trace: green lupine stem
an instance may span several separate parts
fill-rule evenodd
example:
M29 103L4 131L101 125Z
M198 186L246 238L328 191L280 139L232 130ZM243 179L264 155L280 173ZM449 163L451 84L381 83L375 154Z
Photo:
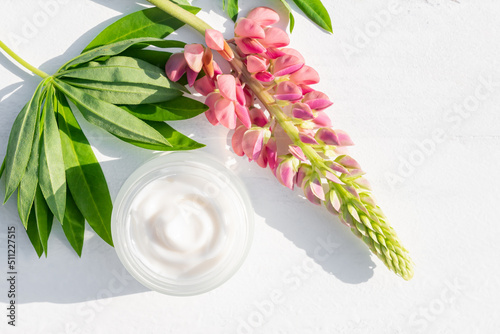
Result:
M204 36L206 29L213 29L207 23L188 11L170 1L166 0L147 0L149 2L170 15L187 24L199 32Z
M395 232L387 223L379 207L360 200L339 184L329 182L330 190L336 193L342 204L340 210L341 219L351 226L351 231L365 242L372 252L377 255L388 268L406 280L412 279L413 273L413 264L406 250L401 244ZM303 143L299 137L299 131L290 118L285 114L272 95L268 93L258 81L251 76L235 51L235 57L230 63L234 71L240 75L242 80L266 108L295 144L300 147L314 168L319 171L328 170L328 162L310 145ZM173 3L167 0L147 0L159 8L194 28L204 36L206 29L212 28L202 20ZM354 181L347 178L342 181L349 186L354 186Z
M0 48L2 49L10 56L20 64L27 69L33 73L41 77L42 78L46 78L50 76L46 73L33 66L24 60L14 52L6 45L1 41L0 42Z

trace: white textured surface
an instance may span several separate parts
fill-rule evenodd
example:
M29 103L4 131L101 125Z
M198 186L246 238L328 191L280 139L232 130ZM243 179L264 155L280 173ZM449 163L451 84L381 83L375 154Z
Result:
M237 157L236 170L247 186L253 200L257 221L255 240L247 261L232 279L214 291L196 297L174 298L146 290L126 274L114 251L89 230L81 260L66 244L61 228L55 226L49 244L49 258L37 259L17 217L15 199L0 208L0 333L302 333L495 333L500 325L499 239L500 227L498 215L500 146L500 40L500 2L492 0L418 0L393 2L382 0L337 1L323 0L333 16L334 36L321 32L298 13L292 44L323 77L318 89L325 91L336 103L328 112L338 127L348 131L357 144L351 152L364 165L380 203L416 263L415 278L408 283L392 274L335 218L279 185L270 172ZM0 38L34 65L49 73L77 54L103 28L118 17L141 8L133 0L15 0L0 1ZM10 128L16 115L32 93L39 79L16 67L2 53L0 63L0 151L3 158ZM85 128L102 163L113 197L128 174L153 154L131 147L86 124ZM6 225L18 226L18 327L12 328L6 325ZM208 145L206 150L224 159L235 157L227 148L226 129L210 126L202 115L191 122L179 123L176 127ZM222 15L220 0L196 0L192 3L206 9L199 15L219 30L232 28ZM278 8L281 2L240 0L244 13L257 4L272 2ZM58 3L49 20L45 20L41 4ZM185 28L179 33L188 41L199 42L200 38ZM422 154L419 142L435 147ZM30 23L40 25L33 31L26 30ZM382 29L376 20L384 21Z

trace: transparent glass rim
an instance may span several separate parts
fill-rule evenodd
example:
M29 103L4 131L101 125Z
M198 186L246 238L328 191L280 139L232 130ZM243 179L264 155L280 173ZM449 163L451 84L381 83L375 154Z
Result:
M190 296L207 292L221 285L233 276L242 265L250 249L253 238L254 228L254 213L250 198L242 181L230 170L212 156L206 153L199 151L195 152L170 152L161 154L151 159L142 165L129 176L122 186L115 200L111 223L112 236L116 252L120 260L128 272L139 282L152 290L173 296ZM135 195L146 185L153 180L166 175L160 172L167 170L169 166L179 166L180 164L203 170L206 180L218 183L225 182L227 189L223 190L232 192L239 206L232 209L238 210L242 218L235 236L236 240L232 241L233 248L223 263L217 266L218 270L213 271L206 275L193 279L178 280L170 279L155 274L141 262L137 258L134 254L127 228L127 215Z

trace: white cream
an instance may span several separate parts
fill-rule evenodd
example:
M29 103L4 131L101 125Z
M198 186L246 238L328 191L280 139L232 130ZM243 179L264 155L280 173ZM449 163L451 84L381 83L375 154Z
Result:
M223 263L230 255L235 237L235 225L238 221L237 210L229 210L235 206L232 197L219 187L215 187L216 191L212 191L214 184L199 176L178 174L155 179L140 190L132 201L128 217L129 234L136 258L157 275L174 279L190 279L202 276Z

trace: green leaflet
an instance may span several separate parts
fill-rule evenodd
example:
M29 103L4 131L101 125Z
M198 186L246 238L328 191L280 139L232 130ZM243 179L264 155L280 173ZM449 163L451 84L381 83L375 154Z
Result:
M58 118L67 182L70 192L67 196L72 196L79 210L83 215L89 224L100 237L109 244L113 245L111 233L111 225L112 202L106 180L100 166L88 141L81 129L68 104L66 97L59 92L57 94L57 108Z
M85 52L100 46L117 42L128 39L143 37L150 37L163 38L170 34L184 25L184 23L155 7L142 10L128 15L115 22L106 28L82 51ZM185 9L194 14L199 12L200 8L190 6L186 1L181 1L188 6L181 6Z
M36 219L36 224L38 231L39 238L46 256L47 256L48 239L51 231L53 220L53 215L50 209L47 204L40 188L38 185L36 193L34 204Z
M295 19L292 12L290 5L285 1L287 0L281 0L282 3L288 11L289 13L289 22L290 28L289 26L290 32L291 34L294 28L295 23Z
M172 100L161 103L141 105L120 106L125 110L137 117L144 120L159 121L170 121L190 119L208 110L208 106L195 100L182 96Z
M29 239L35 250L39 258L43 253L43 247L40 238L37 225L34 203L33 206L30 211L30 214L28 220L26 229Z
M5 161L6 157L4 157L2 164L0 168L0 180L3 175L5 168Z
M177 91L183 87L179 84L169 81L165 74L164 70L143 60L130 57L118 56L114 56L103 62L92 62L57 74L56 77L69 78L82 79L92 81L112 83L129 83L137 85L150 85ZM134 50L137 51L147 51L145 50Z
M85 223L85 219L80 211L77 206L74 200L69 191L67 193L66 206L66 210L64 216L64 222L62 226L65 235L67 239L79 257L81 257L83 246L84 241Z
M43 129L40 144L39 177L39 185L49 207L57 219L62 223L64 218L66 195L66 183L64 163L60 137L54 111L55 95L54 88L50 86L43 110Z
M19 185L27 167L31 151L37 119L40 107L40 97L42 97L44 81L38 87L30 102L24 107L15 120L9 138L5 162L6 190L4 203L7 201Z
M223 6L226 11L227 12L229 17L231 18L233 22L236 22L238 15L238 0L223 0Z
M24 175L20 183L18 190L18 195L17 204L19 216L25 228L27 228L28 222L36 191L38 184L39 158L40 136L40 121L37 117L37 122L35 128L35 133L30 158Z
M178 4L183 5L190 5L190 3L186 0L170 0Z
M172 146L161 134L142 121L116 106L98 99L88 94L57 79L54 79L54 83L78 108L87 121L95 125L100 127L118 137L140 142L162 146Z
M117 55L126 50L132 47L140 49L151 45L163 48L183 48L185 44L184 42L169 40L165 40L157 38L143 37L145 38L138 38L125 40L111 44L101 46L81 54L65 64L59 69L58 73L65 71L72 67L89 62L103 56L112 56Z
M153 50L133 49L127 49L119 55L126 56L134 58L143 60L149 63L158 67L163 71L168 60L173 53L162 51Z
M163 122L147 121L145 122L154 128L164 136L167 140L173 144L173 147L169 148L166 148L162 146L152 145L123 139L133 145L143 148L153 150L169 151L178 150L191 150L201 148L206 146L193 140L188 137L177 131L167 124Z
M327 31L331 33L333 32L332 28L331 19L328 12L321 2L320 0L293 0L294 2L306 15L308 17L319 26Z

